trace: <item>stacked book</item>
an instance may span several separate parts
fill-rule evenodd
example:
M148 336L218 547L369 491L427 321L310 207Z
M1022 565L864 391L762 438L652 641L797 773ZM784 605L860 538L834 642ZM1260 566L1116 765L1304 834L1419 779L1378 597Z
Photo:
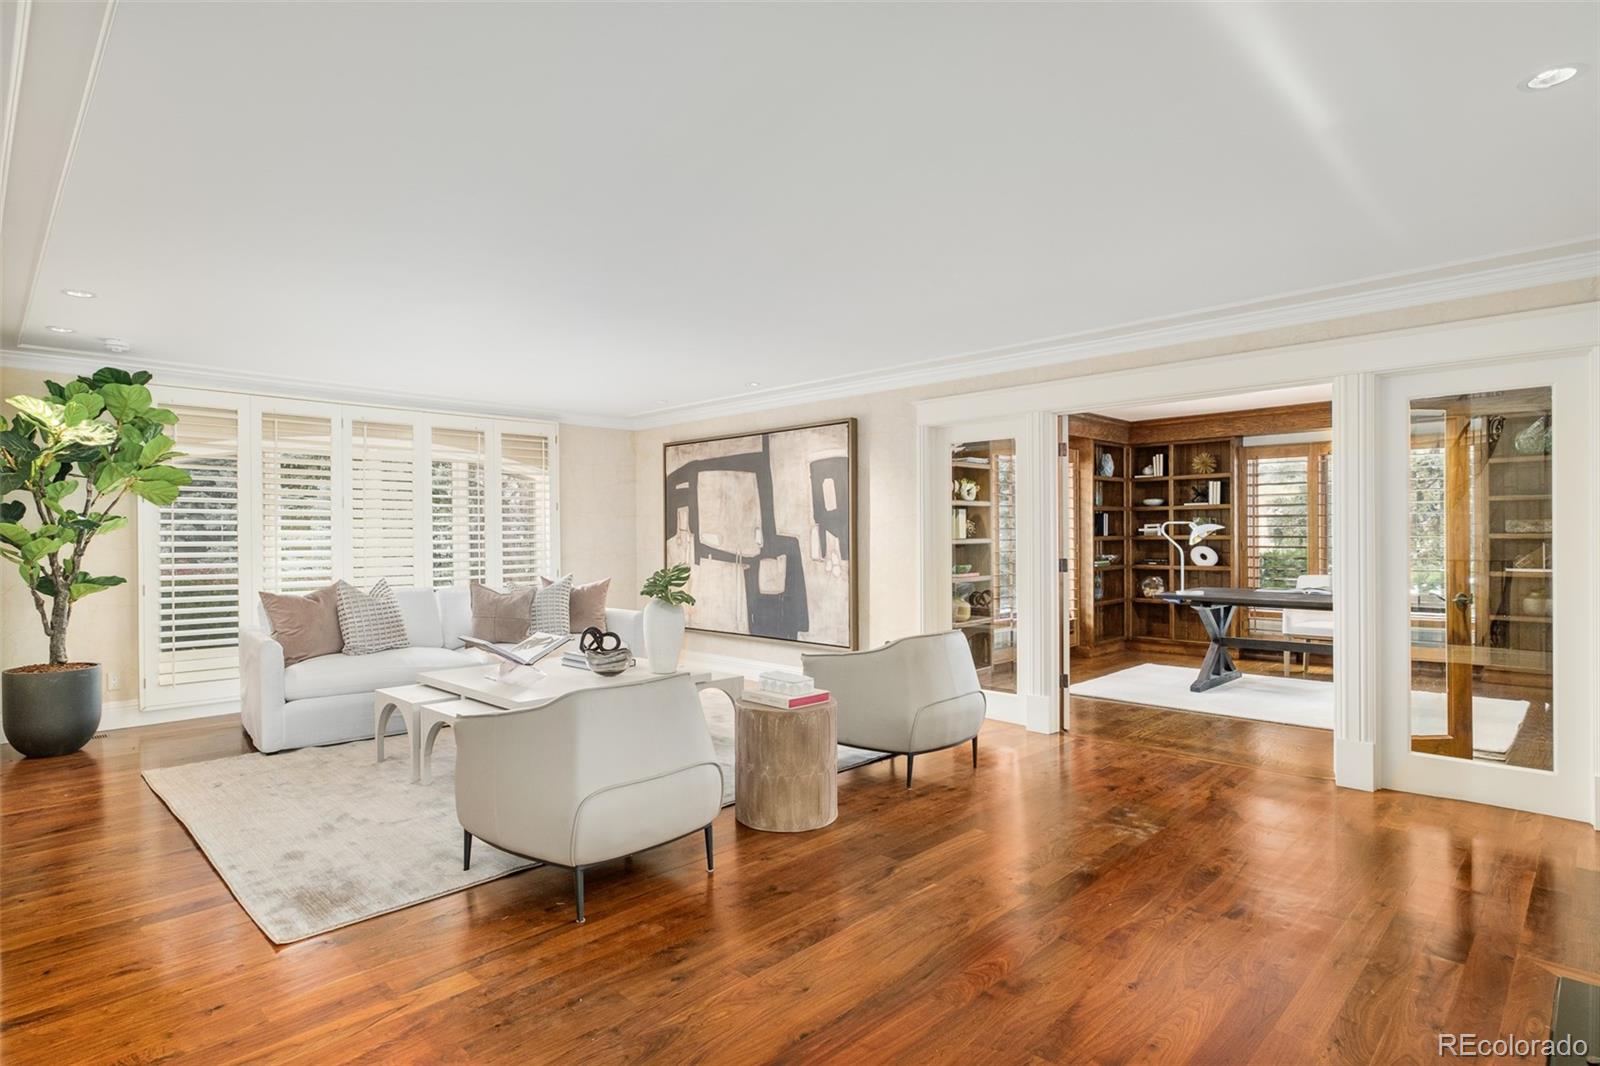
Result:
M562 665L584 670L590 669L586 655L580 651L568 650L561 655L561 660Z
M783 709L796 709L829 700L829 692L815 688L814 679L807 675L785 671L766 671L758 677L758 687L744 690L742 698L752 703Z
M1223 490L1221 480L1209 480L1206 484L1206 503L1215 505L1223 503L1222 494Z

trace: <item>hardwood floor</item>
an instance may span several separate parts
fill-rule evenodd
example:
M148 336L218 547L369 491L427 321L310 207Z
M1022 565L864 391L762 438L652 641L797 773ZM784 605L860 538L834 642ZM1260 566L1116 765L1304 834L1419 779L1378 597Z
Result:
M1600 843L1581 824L1405 794L1348 792L1322 779L1102 735L1041 736L1003 725L986 729L976 772L965 749L919 757L913 792L886 763L842 775L837 823L813 834L766 834L735 826L730 809L717 822L717 873L705 874L698 836L589 874L589 924L572 924L569 880L562 871L532 870L284 948L274 948L242 912L189 837L138 777L142 769L244 751L236 720L112 733L71 758L0 764L0 1056L8 1064L80 1062L611 1061L1380 1062L1434 1059L1436 1031L1543 1036L1556 973L1600 979Z

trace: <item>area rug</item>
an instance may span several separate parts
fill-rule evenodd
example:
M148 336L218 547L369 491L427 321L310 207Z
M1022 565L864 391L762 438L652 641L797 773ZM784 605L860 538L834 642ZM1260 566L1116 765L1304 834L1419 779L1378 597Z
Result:
M1089 698L1326 729L1333 727L1333 687L1330 682L1269 675L1248 674L1217 688L1198 693L1189 691L1198 671L1194 668L1146 663L1090 680L1071 684L1068 694ZM1473 698L1473 736L1475 757L1504 761L1531 706L1527 701L1481 697ZM1443 693L1414 691L1412 695L1412 735L1437 735L1445 730L1445 698Z
M287 944L474 886L536 865L477 842L470 871L461 871L462 832L454 810L455 746L449 729L440 732L433 755L431 785L412 785L404 736L389 739L389 758L377 765L371 740L267 755L255 753L143 772L144 780L189 832L247 914L273 943ZM724 781L723 805L733 802L733 708L721 692L702 692L702 705ZM840 771L884 758L883 754L840 746Z
M1146 663L1082 682L1071 683L1069 695L1135 704L1325 729L1333 727L1333 685L1328 682L1249 674L1207 692L1191 692L1189 687L1197 677L1197 668Z

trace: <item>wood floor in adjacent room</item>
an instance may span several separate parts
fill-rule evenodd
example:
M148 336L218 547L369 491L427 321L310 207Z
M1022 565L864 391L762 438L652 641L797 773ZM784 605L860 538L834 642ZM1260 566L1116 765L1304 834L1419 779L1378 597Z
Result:
M588 925L573 925L568 875L536 869L287 947L274 948L243 913L195 845L138 776L143 769L244 751L237 722L213 721L117 733L68 758L0 764L0 1055L5 1062L460 1061L1258 1062L1262 1063L1433 1061L1436 1031L1545 1035L1556 974L1600 979L1600 843L1578 823L1402 794L1341 791L1322 778L1102 735L1042 736L999 725L986 729L976 772L964 750L919 757L914 791L883 763L843 775L836 824L802 836L737 828L730 809L717 820L717 872L705 874L699 836L590 872Z

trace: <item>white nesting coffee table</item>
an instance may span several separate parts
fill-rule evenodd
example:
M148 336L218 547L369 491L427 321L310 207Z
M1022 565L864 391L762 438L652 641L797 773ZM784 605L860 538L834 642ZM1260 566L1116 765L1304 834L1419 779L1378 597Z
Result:
M418 778L423 766L420 756L424 723L419 720L419 712L429 704L451 701L456 698L450 693L420 683L377 690L374 695L374 730L376 762L381 763L385 757L385 740L388 723L393 713L399 712L406 726L410 754L411 782L427 783L426 778Z
M405 687L408 693L423 688L438 698L416 703L407 723L417 741L413 781L431 783L431 753L439 730L463 716L498 714L536 709L572 692L630 684L666 675L653 674L646 668L638 665L610 678L589 671L556 665L534 669L520 668L501 675L495 666L485 664L419 673L417 685ZM678 672L688 674L698 690L711 687L720 690L736 705L746 684L742 675L691 669Z

